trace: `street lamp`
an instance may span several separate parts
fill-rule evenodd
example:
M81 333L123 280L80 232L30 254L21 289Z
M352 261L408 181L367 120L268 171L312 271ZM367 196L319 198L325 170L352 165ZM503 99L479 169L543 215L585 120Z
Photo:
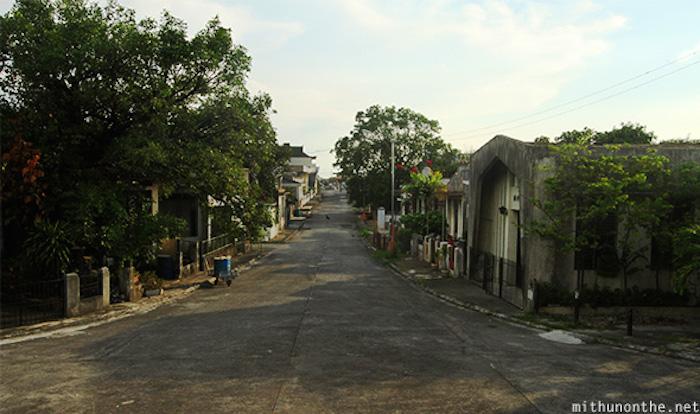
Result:
M387 250L392 253L395 251L395 187L395 145L393 137L391 140L391 213L390 234L390 238Z

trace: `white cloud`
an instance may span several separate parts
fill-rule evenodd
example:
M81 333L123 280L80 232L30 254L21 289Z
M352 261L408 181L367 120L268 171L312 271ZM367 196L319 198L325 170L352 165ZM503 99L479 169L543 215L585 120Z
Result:
M612 47L610 36L625 25L626 17L604 13L592 0L559 4L531 1L509 2L501 0L479 0L465 4L452 0L438 0L392 3L364 0L360 13L345 6L341 7L350 19L354 19L396 49L402 44L419 45L434 50L436 45L448 42L456 47L450 53L469 56L465 61L476 61L491 69L474 72L474 78L457 82L454 68L443 75L453 78L453 87L445 91L442 101L432 104L433 113L447 126L468 114L475 117L534 110L553 98L594 58L602 55ZM442 79L434 79L435 87L444 83Z
M208 21L217 15L223 26L231 28L235 41L241 43L249 43L252 38L260 47L277 48L285 44L289 39L302 33L305 29L299 21L280 21L260 19L253 14L246 7L219 2L215 0L151 0L147 1L133 0L121 0L121 4L129 8L133 8L139 17L159 17L164 9L168 10L173 15L187 21L189 34L194 34L205 26Z
M362 25L370 28L387 30L396 28L395 21L388 16L382 13L373 5L371 0L341 0L337 2L339 7L351 16Z

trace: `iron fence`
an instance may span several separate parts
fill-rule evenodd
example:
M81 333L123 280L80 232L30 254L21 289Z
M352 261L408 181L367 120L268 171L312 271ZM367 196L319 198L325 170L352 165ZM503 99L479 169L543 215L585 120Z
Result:
M65 311L65 284L64 277L52 280L28 282L20 284L2 282L0 289L0 328L6 328L37 323L64 317Z
M95 271L90 271L92 272L79 276L80 294L80 298L87 298L102 295L102 277L100 273Z
M503 286L523 288L524 282L522 267L516 262L496 257L493 253L481 251L471 248L470 253L471 257L470 276L471 279L482 283L483 289L492 294L494 293L494 281L498 276L498 294L501 295Z
M470 266L469 267L469 278L476 281L481 281L483 265L483 256L479 255L477 250L470 246L469 251L470 258L469 262Z
M178 252L181 252L183 256L183 265L187 265L198 261L198 247L199 241L194 240L178 239L177 242L177 246Z
M501 259L502 261L501 277L505 286L523 288L523 282L522 271L521 267L515 262L505 259Z

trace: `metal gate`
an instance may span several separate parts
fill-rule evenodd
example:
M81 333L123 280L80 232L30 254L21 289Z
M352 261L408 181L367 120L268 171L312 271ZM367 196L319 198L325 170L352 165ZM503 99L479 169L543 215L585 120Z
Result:
M37 323L64 317L65 313L65 297L64 292L65 282L63 277L51 280L20 283L2 282L0 306L1 312L0 327L5 328Z
M493 294L493 285L494 275L496 271L496 259L494 255L486 252L482 252L483 258L483 288L488 294Z

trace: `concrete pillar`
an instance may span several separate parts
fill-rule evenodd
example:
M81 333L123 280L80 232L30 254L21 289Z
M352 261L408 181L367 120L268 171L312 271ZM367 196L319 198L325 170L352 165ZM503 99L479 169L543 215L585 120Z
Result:
M126 267L128 268L121 269L119 275L120 291L125 295L125 299L130 302L134 302L141 298L141 291L138 285L134 285L133 280L135 273L135 269L132 267Z
M448 265L447 267L448 261L448 243L443 241L444 242L439 242L439 246L438 247L439 251L438 258L438 269L443 270L448 269Z
M65 314L67 317L71 317L79 315L80 307L80 280L77 273L69 273L65 275Z
M385 209L381 206L377 211L376 219L376 223L377 231L381 233L385 232L385 220L386 222L385 213Z
M101 267L100 271L102 283L102 302L104 308L110 304L110 292L111 294L110 285L110 273L108 267Z
M431 263L433 262L434 252L434 246L435 248L434 242L432 237L428 237L426 240L427 248L426 257L424 258L426 262Z
M460 247L455 247L454 260L455 261L454 266L454 275L458 277L462 276L464 273L464 263L463 261L464 257L464 253L462 248Z
M454 246L449 244L448 243L447 248L446 267L451 275L453 276L455 275L454 266ZM450 267L450 258L452 258L452 267Z
M433 255L431 259L431 263L435 264L437 267L438 263L438 253L440 246L440 241L439 236L436 236L433 240Z

